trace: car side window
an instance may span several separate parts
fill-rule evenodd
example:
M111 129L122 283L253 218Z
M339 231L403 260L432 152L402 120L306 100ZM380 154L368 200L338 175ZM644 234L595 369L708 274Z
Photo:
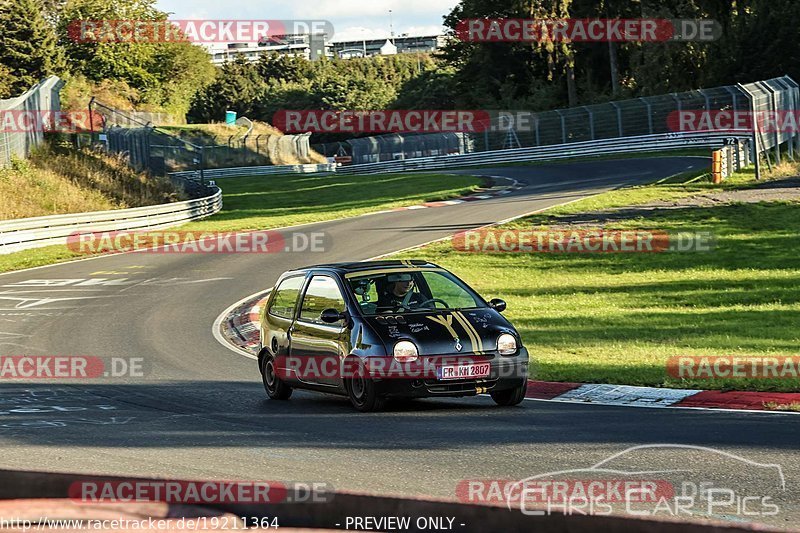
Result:
M320 316L323 310L331 308L341 312L345 311L345 302L340 290L335 280L328 276L314 276L311 280L306 291L301 308L300 315L300 319L310 322L317 323L322 323Z
M303 284L304 276L295 276L285 279L275 290L275 296L268 311L272 315L283 318L289 319L293 318L298 296Z

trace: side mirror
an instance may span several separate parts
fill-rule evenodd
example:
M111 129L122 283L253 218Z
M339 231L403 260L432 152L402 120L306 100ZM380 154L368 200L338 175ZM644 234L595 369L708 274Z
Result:
M503 312L507 306L506 302L503 299L495 298L489 301L489 307L499 312Z
M345 312L344 313L332 308L330 308L322 311L320 318L321 321L327 324L332 324L340 321L346 318Z

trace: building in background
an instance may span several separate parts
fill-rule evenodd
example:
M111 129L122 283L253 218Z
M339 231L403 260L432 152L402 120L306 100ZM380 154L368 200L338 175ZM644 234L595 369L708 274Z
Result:
M249 60L256 61L263 52L272 52L303 57L309 60L315 60L321 57L332 57L330 45L327 41L327 36L323 34L293 34L271 36L268 40L264 40L256 44L248 43L228 43L226 48L208 49L213 64L220 65L241 56Z
M391 46L396 47L396 54L417 53L431 53L444 47L446 43L446 37L441 35L411 37L406 35L402 35L391 40L385 38L335 42L331 43L331 49L334 55L341 58L346 58L382 55L382 48L391 50Z
M329 42L325 34L294 34L274 36L257 44L247 43L229 43L223 48L208 48L212 63L219 66L240 56L255 62L263 52L272 52L303 57L312 61L324 57L332 58L337 57L345 59L356 57L413 53L430 53L442 48L447 41L442 35L410 37L405 35L392 39L369 39L354 41Z

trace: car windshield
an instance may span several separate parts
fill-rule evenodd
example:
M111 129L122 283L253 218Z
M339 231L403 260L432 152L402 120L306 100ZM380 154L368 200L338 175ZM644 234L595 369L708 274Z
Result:
M445 271L417 270L391 270L350 277L349 286L359 304L362 313L366 316L384 314L399 313L428 312L435 309L465 309L486 307L486 303L473 291L458 279Z

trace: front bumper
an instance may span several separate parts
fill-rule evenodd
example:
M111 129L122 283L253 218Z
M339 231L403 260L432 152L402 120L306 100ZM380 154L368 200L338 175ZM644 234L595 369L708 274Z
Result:
M379 393L388 397L420 398L429 397L444 397L473 396L479 394L516 388L527 382L529 359L527 351L523 346L516 356L501 356L494 353L489 361L491 365L489 376L475 379L460 379L442 380L430 377L411 379L374 379Z

